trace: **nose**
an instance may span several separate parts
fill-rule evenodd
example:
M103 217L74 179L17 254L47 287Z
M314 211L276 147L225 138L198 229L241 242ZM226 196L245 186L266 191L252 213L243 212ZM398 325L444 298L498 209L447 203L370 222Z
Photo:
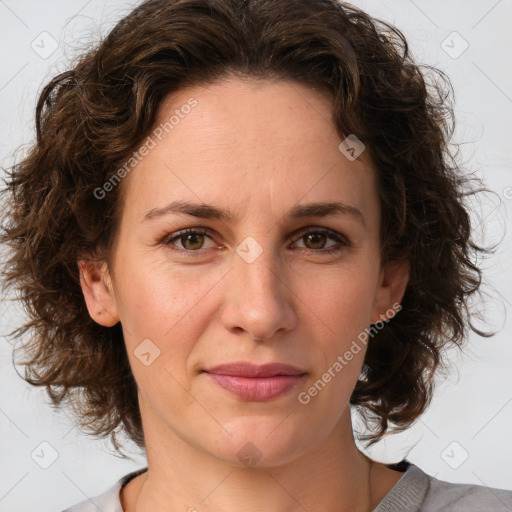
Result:
M244 259L243 253L233 255L233 267L227 277L228 281L225 290L221 319L224 326L229 332L238 335L244 334L254 340L262 341L269 340L294 328L297 322L297 318L295 304L297 299L293 292L291 284L286 282L286 274L283 270L284 263L269 250L265 250L255 259Z

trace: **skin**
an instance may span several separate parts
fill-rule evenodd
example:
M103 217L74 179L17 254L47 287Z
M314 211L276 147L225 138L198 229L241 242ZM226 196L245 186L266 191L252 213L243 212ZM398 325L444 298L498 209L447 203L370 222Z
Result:
M364 362L365 347L305 406L298 401L298 394L310 387L372 322L377 322L403 295L409 274L405 265L381 265L379 241L380 211L375 170L364 152L352 162L337 149L341 140L331 119L332 101L326 94L291 81L271 82L229 78L205 87L190 87L169 95L160 107L158 123L164 122L192 96L199 103L161 140L122 182L124 202L111 266L80 261L81 283L91 318L106 327L121 322L132 370L138 385L149 470L123 487L120 498L125 512L217 511L371 511L403 475L363 455L355 446L348 403ZM258 402L239 398L211 382L202 369L233 361L284 362L308 372L299 386L278 398ZM232 212L233 220L208 219L172 213L143 220L146 213L177 200L206 203ZM298 204L339 201L359 210L363 219L347 213L323 217L289 218L289 210ZM142 364L133 351L147 338L161 353L148 365ZM250 264L236 250L250 235L262 251ZM260 457L255 465L245 465L236 454L247 444ZM176 232L186 228L208 228L208 236L175 238ZM328 235L311 236L318 227L327 228L348 241L346 245ZM325 248L340 247L333 255L325 254Z

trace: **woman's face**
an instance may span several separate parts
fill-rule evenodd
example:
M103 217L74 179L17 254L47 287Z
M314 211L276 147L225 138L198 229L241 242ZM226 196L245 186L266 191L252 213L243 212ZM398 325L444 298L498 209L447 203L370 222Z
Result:
M82 284L92 317L105 326L121 321L130 362L137 383L146 439L155 436L198 449L236 465L250 459L273 465L295 459L328 438L342 425L346 434L350 395L360 374L366 347L360 334L401 299L406 279L403 269L381 268L379 249L380 215L376 176L364 152L353 161L338 149L341 141L333 125L330 98L295 82L256 82L231 79L210 86L183 89L165 99L152 136L136 167L123 179L124 204L110 277L105 276L106 287L93 280L91 286ZM298 375L276 376L285 371L277 367L265 377L248 376L240 363L293 365ZM218 365L235 365L236 369L214 372Z

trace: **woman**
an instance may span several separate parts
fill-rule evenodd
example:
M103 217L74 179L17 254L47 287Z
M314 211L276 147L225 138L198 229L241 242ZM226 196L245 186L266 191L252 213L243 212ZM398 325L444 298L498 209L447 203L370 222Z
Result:
M42 92L37 109L37 143L25 160L13 168L8 182L9 204L3 239L12 249L5 271L7 283L17 288L32 318L17 334L33 333L26 345L29 383L47 386L54 404L69 402L84 430L114 438L121 428L147 453L148 467L123 477L101 495L67 510L78 512L100 509L104 512L267 510L276 511L502 510L512 504L512 491L441 482L407 461L391 466L373 461L356 448L349 409L356 406L366 420L370 445L390 432L406 429L427 407L443 347L462 343L468 323L466 300L479 289L480 271L471 261L481 249L471 242L469 216L461 199L469 188L448 151L451 109L443 93L441 72L432 89L409 56L403 34L354 8L331 0L184 0L148 0L119 23L98 48L85 55L73 69L54 78Z

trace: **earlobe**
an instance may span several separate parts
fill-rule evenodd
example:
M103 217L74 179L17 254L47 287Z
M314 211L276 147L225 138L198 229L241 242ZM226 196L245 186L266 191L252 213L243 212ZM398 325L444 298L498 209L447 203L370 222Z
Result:
M80 278L80 284L89 313L92 319L97 323L106 327L111 327L119 322L119 318L117 310L117 306L111 280L107 265L104 261L90 260L83 259L78 261L78 265Z
M409 277L409 263L405 261L403 262L389 262L382 268L378 287L372 311L371 322L376 323L380 321L391 319L399 310L398 306L401 302L406 289Z

